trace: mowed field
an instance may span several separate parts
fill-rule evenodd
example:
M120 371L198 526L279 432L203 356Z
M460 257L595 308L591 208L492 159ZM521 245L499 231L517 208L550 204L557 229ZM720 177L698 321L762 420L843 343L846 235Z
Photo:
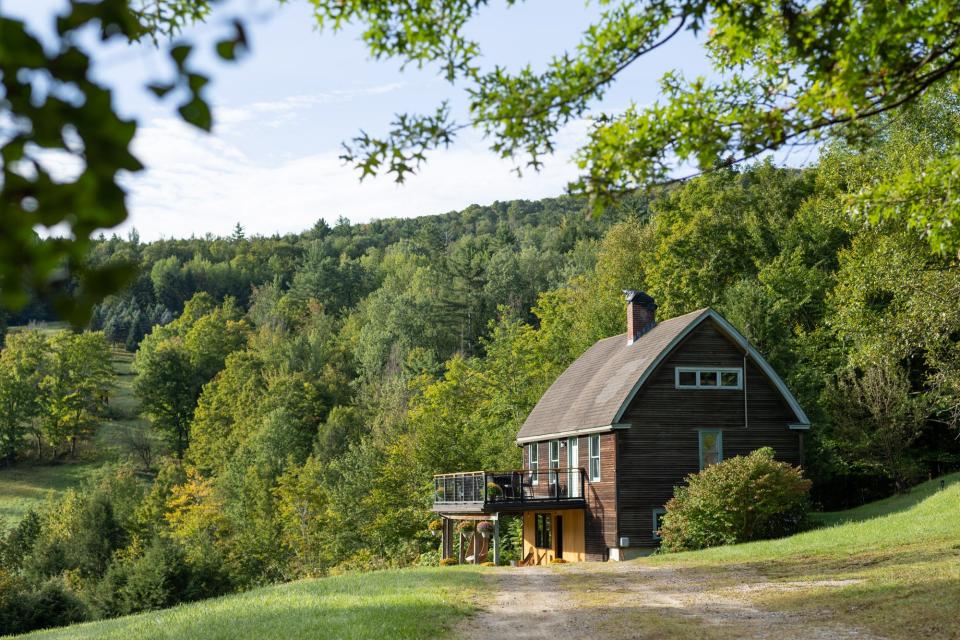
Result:
M423 639L448 636L462 618L472 612L484 586L480 567L454 567L393 570L300 581L149 613L30 634L21 637L120 640L136 639L229 640L242 639L273 640L366 639L401 640Z
M50 497L81 484L107 462L122 460L127 455L124 442L130 433L137 430L144 431L149 429L149 424L138 416L137 402L131 388L133 377L131 369L133 354L115 347L111 352L111 358L117 374L115 385L110 394L109 407L109 417L102 422L91 442L82 443L76 460L65 460L54 463L47 461L40 463L27 459L19 462L11 468L0 467L0 518L8 524L19 521L28 510L41 504ZM54 331L60 327L50 326L40 330Z
M88 638L228 638L258 640L277 638L369 639L454 637L481 640L503 637L557 640L581 638L677 640L764 638L784 640L960 638L957 609L960 598L960 473L922 484L906 494L844 512L822 514L822 527L788 538L681 554L659 555L624 563L587 563L535 568L467 567L406 569L301 581L159 611L31 634L26 637L47 640L76 640Z

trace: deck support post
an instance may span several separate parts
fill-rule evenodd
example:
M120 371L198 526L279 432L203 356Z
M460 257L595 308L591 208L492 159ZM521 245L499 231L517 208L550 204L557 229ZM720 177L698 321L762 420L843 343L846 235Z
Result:
M492 544L493 542L493 561L494 565L499 566L500 562L500 532L499 513L494 513L493 516L494 527Z
M466 555L466 538L463 532L459 532L459 545L458 564L464 564Z
M453 554L453 523L452 519L444 517L443 520L441 557L444 559L451 558Z

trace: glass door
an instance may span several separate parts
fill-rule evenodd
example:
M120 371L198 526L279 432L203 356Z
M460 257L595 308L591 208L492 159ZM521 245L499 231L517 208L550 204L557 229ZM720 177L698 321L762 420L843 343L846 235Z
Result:
M568 439L567 448L567 457L568 477L567 481L568 489L568 496L576 498L581 497L581 482L579 468L579 437L572 437Z

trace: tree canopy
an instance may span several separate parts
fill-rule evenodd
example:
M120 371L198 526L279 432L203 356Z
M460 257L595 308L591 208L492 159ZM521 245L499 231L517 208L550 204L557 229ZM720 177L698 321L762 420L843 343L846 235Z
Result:
M483 43L468 37L468 25L488 2L461 0L422 3L313 0L319 26L335 30L350 22L364 25L363 38L374 57L394 57L419 66L436 65L451 84L462 87L469 99L468 115L456 117L446 102L429 114L399 114L387 133L379 137L363 133L346 144L343 158L355 164L363 177L384 172L401 182L427 159L428 151L450 144L464 127L478 128L491 142L491 151L515 161L518 168L539 169L543 158L554 151L558 131L575 119L590 119L588 139L577 155L581 176L570 185L571 192L590 195L599 211L622 193L727 166L779 149L816 144L837 136L856 141L876 134L874 118L915 103L928 91L941 87L956 92L960 78L960 21L951 0L914 0L908 3L871 0L801 2L688 0L602 1L597 19L586 27L575 50L554 55L544 69L482 66ZM960 211L946 192L957 171L960 148L952 145L913 164L901 178L861 194L879 213L909 221L929 236L935 250L956 252L960 245L955 230ZM660 96L652 105L631 104L620 113L595 109L600 100L626 69L656 49L667 47L684 31L698 35L713 71L710 77L686 77L680 69L667 72L660 81Z
M931 89L957 90L960 61L960 26L951 0L868 0L800 2L691 0L599 1L595 19L572 51L555 54L543 68L484 67L484 44L468 36L470 22L487 6L487 0L442 0L420 3L311 0L321 33L358 23L372 56L436 68L450 83L466 92L468 113L455 115L447 101L425 114L399 113L384 135L362 133L344 144L343 159L357 166L361 177L384 173L401 182L418 169L432 150L451 144L464 128L476 128L487 137L494 153L514 160L518 170L537 169L554 149L560 129L575 120L589 119L589 134L577 157L582 175L570 185L571 192L589 195L597 212L625 193L757 157L760 153L801 145L815 145L839 136L855 142L879 134L874 119L912 104ZM126 194L116 179L121 171L135 172L143 168L129 150L137 122L118 117L109 88L94 80L92 62L77 33L94 24L102 39L151 40L170 52L169 79L144 78L144 83L159 99L176 99L182 119L205 130L214 120L203 94L209 79L191 61L194 44L178 36L183 26L209 15L210 0L101 0L95 3L75 2L56 20L56 46L44 47L23 22L1 14L0 111L8 124L0 137L3 178L0 196L0 298L5 306L19 308L27 302L29 290L45 292L55 300L61 316L84 322L91 305L133 277L129 262L89 265L86 260L92 233L118 225L127 217ZM938 252L957 252L960 211L949 186L960 172L960 147L951 142L904 161L899 174L882 178L851 195L850 210L876 219L892 217L909 222ZM631 104L619 113L598 108L601 99L622 74L654 50L674 46L679 33L696 34L712 66L711 76L689 78L676 69L660 79L660 98L650 105ZM247 47L244 30L238 21L233 34L214 45L221 59L232 60ZM59 226L70 231L54 241L40 241L35 231ZM77 170L65 174L49 165L50 154L71 161Z

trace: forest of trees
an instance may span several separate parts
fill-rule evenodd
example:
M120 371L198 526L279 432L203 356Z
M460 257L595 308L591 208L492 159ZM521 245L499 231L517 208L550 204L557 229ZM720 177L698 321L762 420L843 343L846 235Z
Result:
M779 168L768 162L723 169L647 196L630 196L600 217L590 217L587 202L573 198L491 204L433 217L317 226L299 235L247 238L239 227L232 236L141 242L136 236L98 239L88 259L97 266L128 260L140 267L134 284L95 307L87 340L107 340L135 352L135 392L165 450L148 468L110 467L89 487L8 527L0 545L7 587L30 597L56 592L64 620L121 614L301 576L436 561L437 541L428 531L432 473L519 465L516 431L545 388L594 340L624 331L623 288L644 289L656 298L661 318L713 306L745 334L783 375L814 422L806 456L815 502L828 510L861 503L960 467L960 277L956 257L933 254L925 237L899 220L873 221L851 213L850 201L862 190L960 139L960 107L953 97L938 97L880 123L867 146L835 142L808 169ZM47 394L22 409L14 395L24 375L51 377L59 355L40 368L28 363L30 332L12 333L0 359L0 413L20 430L1 436L9 463L35 449L31 429L48 424L34 441L60 447L91 432L89 420L53 419ZM53 317L40 298L5 321L9 326Z

